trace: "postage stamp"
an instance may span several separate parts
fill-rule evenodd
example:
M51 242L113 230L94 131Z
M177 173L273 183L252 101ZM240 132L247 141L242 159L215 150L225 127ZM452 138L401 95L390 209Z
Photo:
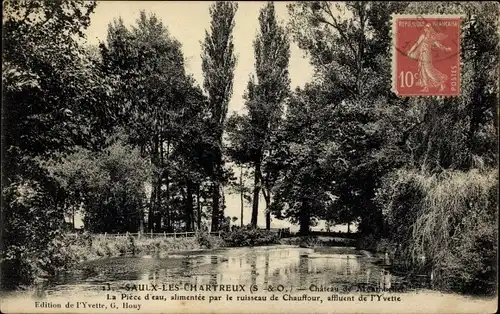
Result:
M392 77L393 91L400 96L460 96L460 34L461 16L455 15L392 15L393 52L392 57Z

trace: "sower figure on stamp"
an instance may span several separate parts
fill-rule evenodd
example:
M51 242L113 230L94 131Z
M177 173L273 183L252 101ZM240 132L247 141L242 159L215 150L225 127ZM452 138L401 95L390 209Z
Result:
M442 92L445 88L445 83L448 79L447 75L443 74L434 67L432 63L432 47L433 45L447 52L451 51L451 48L443 46L439 41L445 39L448 35L441 33L437 33L431 25L427 23L424 27L424 31L418 40L408 52L408 57L418 61L418 80L416 84L423 87L422 92L428 92L430 88L439 87Z

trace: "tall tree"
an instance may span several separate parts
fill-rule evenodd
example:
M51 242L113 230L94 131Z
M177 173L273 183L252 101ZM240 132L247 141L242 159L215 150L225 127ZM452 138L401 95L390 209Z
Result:
M289 40L284 26L280 25L277 21L273 2L269 2L260 10L259 21L259 32L254 42L256 76L251 78L248 84L245 104L248 114L240 117L231 117L232 122L229 129L232 134L232 147L233 155L239 163L248 163L254 169L254 184L251 222L252 226L257 227L258 212L260 193L263 193L266 204L266 229L270 228L271 218L269 208L271 200L271 191L273 179L273 172L270 166L270 157L273 153L274 141L282 120L284 101L289 94L290 82L288 69L290 53Z
M172 178L180 182L178 193L184 194L184 209L183 218L186 230L190 231L196 227L199 228L200 220L196 225L195 222L202 216L200 211L195 217L194 201L196 192L201 184L206 180L210 173L211 164L205 161L205 155L210 142L208 123L208 119L206 115L208 111L208 104L200 88L192 86L188 88L185 105L182 113L179 117L179 123L184 126L173 148L172 162L173 168ZM200 205L200 200L197 196L197 206ZM202 209L198 206L197 211Z
M291 26L296 42L310 55L318 82L329 94L329 104L338 107L338 117L331 123L341 123L342 129L332 134L341 145L342 156L348 166L334 171L335 185L332 190L339 198L334 209L340 213L327 213L329 217L344 216L347 205L353 213L344 217L361 218L360 231L376 233L382 229L382 208L373 201L383 176L400 167L414 167L423 173L429 172L438 173L445 169L465 169L488 166L495 162L496 146L491 145L498 135L497 130L498 122L493 105L498 97L492 84L495 71L487 65L479 73L474 70L479 61L495 65L495 48L498 44L493 16L484 12L498 12L497 5L456 3L446 7L441 4L397 2L386 3L349 2L344 3L310 2L290 5ZM463 14L462 79L472 82L463 86L462 96L451 99L397 99L390 90L390 13L426 14L443 11ZM487 121L492 121L495 127L491 128Z
M250 104L256 105L249 107L249 114L254 131L254 139L257 143L256 155L254 161L255 179L254 196L252 210L252 225L257 226L258 194L258 188L262 185L267 208L269 207L271 198L271 173L267 172L263 175L261 166L265 161L265 157L272 155L272 142L281 123L285 98L289 95L290 83L288 68L290 55L290 46L288 37L284 27L277 22L273 2L268 2L260 11L259 19L260 31L254 43L256 62L255 62L257 85L255 93L256 101ZM270 230L270 212L266 207L266 228Z
M211 123L213 139L213 157L214 163L212 177L213 184L212 209L212 231L217 231L219 226L219 220L223 218L220 212L221 182L223 177L222 140L223 132L229 103L232 93L234 73L236 62L236 58L234 54L233 34L232 34L235 24L235 17L238 7L236 3L224 1L218 1L210 7L211 25L210 32L206 31L205 40L202 44L202 67L204 78L204 88L208 95L208 100L211 113Z
M243 163L235 163L235 167L239 168L237 177L232 179L229 183L230 191L233 193L239 194L240 198L240 226L243 227L244 223L244 207L246 203L251 204L252 200L252 189L247 179L250 175L250 169L246 168ZM228 119L228 124L230 122Z
M154 168L152 180L152 192L148 220L148 229L160 230L165 227L170 228L170 202L171 168L170 158L173 151L173 146L180 136L179 118L182 114L190 84L187 79L184 68L184 60L179 42L171 37L163 23L153 14L148 16L145 11L141 11L137 25L130 30L126 28L121 19L115 20L113 24L109 24L107 43L101 46L104 67L109 76L114 78L116 111L120 119L120 123L127 132L130 142L138 146L143 154L148 155Z
M381 212L372 199L379 182L380 177L401 162L401 158L389 152L398 151L396 142L383 144L384 140L396 138L397 129L396 124L386 123L389 119L382 119L394 116L406 106L407 100L398 98L391 92L390 53L390 15L401 11L409 4L405 3L378 3L356 2L334 3L322 1L294 3L288 7L291 17L291 27L296 43L310 55L317 80L325 94L326 105L337 110L331 123L336 123L336 133L330 134L338 143L342 158L346 161L347 167L342 167L333 173L336 182L331 191L340 197L332 209L349 207L357 213L351 217L362 216L362 225L370 232L381 231Z
M341 151L341 146L337 139L331 135L339 132L339 124L335 123L336 117L335 107L328 104L327 98L321 96L321 92L316 85L308 85L302 90L297 90L289 100L283 127L277 135L280 143L273 155L273 167L278 171L279 175L273 189L274 193L270 209L276 217L289 219L300 226L299 232L304 235L308 233L310 228L320 219L324 219L328 210L333 208L336 198L333 194L335 183L334 176L335 172L346 167Z

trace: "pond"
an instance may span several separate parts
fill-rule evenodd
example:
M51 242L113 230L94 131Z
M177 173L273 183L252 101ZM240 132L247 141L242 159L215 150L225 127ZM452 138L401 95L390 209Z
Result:
M416 282L409 283L403 278L391 272L390 264L385 258L347 247L323 247L312 249L280 245L279 246L234 248L173 254L163 257L121 257L84 262L75 269L62 274L33 293L15 295L3 300L2 309L6 312L30 313L44 310L65 313L71 305L71 312L83 313L95 308L102 312L126 313L130 312L163 313L175 313L195 310L206 313L256 313L304 313L313 310L319 313L371 312L398 313L409 312L434 313L438 312L465 313L494 312L496 299L481 299L429 290L423 285Z
M378 288L397 289L402 283L401 278L390 273L383 259L372 257L368 253L345 247L326 248L318 250L288 246L229 248L206 252L188 252L172 255L165 258L143 257L120 257L86 262L70 272L62 274L47 287L46 294L53 295L83 294L90 295L101 293L103 285L109 283L116 287L124 288L134 285L150 284L207 285L255 285L280 290L345 292L363 289L374 291Z

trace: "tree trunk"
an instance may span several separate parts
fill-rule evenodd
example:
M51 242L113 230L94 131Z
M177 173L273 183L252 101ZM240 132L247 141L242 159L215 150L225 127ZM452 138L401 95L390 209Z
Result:
M260 168L260 162L256 162L255 164L254 179L253 201L252 208L252 212L251 223L252 227L257 227L258 213L259 198L260 190L260 182L259 178Z
M271 214L269 210L270 202L270 196L269 191L266 195L265 193L264 196L266 204L266 230L270 230L271 218Z
M155 199L155 207L153 228L155 232L159 232L161 227L161 188L162 174L159 170L155 179L156 190ZM155 139L155 165L158 169L162 169L163 163L162 164L163 154L162 143L159 135L157 135Z
M143 233L144 231L144 207L142 207L140 212L141 214L140 218L139 233Z
M212 186L212 201L213 199L212 208L212 218L211 231L213 232L218 231L220 214L219 213L219 196L220 198L219 191L219 185L218 181L215 177L213 180L214 180Z
M186 194L187 192L186 199L186 211L185 215L186 221L186 231L189 231L188 232L192 231L193 211L193 185L192 181L188 179L187 181L186 188Z
M222 183L220 186L220 190L221 202L219 213L220 212L219 216L222 218L226 217L225 216L225 199L224 186Z
M201 230L201 220L202 214L201 210L202 210L201 206L200 197L200 183L197 183L196 189L197 197L197 229L200 230Z
M172 230L172 225L170 209L170 178L169 167L168 160L169 162L170 144L170 139L168 139L167 142L167 149L166 154L167 158L167 163L168 164L164 165L163 142L161 145L161 164L163 168L165 165L165 169L164 176L165 174L166 195L166 205L165 209L166 225L166 229L170 231Z
M211 231L214 232L219 230L220 214L220 180L222 172L222 153L221 149L222 145L222 131L219 131L217 137L218 141L218 145L216 153L216 160L214 170L212 192L212 220Z
M347 224L347 233L351 233L350 226L351 223L349 221Z
M152 231L153 229L153 224L155 207L156 199L156 185L154 181L152 183L152 191L150 199L150 204L148 214L148 231Z
M158 195L160 191L158 184L159 180L158 178L162 175L158 172L154 172L152 180L152 193L150 203L150 209L148 215L148 229L150 232L155 230L155 225L157 214L159 207L158 201L159 199ZM152 155L151 156L151 161L154 166L159 167L158 154L159 147L158 146L158 139L156 136L154 139Z
M240 165L240 200L241 204L240 213L240 225L242 228L244 224L243 221L244 203L244 195L243 182L242 165Z
M156 206L155 218L155 224L154 228L155 232L160 232L161 228L162 214L161 193L161 174L160 174L157 179L156 186L157 184L156 193Z
M75 209L73 205L72 208L72 217L73 231L76 229L75 220Z
M148 225L150 226L150 230L157 232L159 228L159 218L161 222L160 210L161 206L161 178L162 174L159 170L154 173L152 182L153 188L153 193L152 197L151 206L152 211L150 214L150 220L148 220ZM161 169L160 158L160 140L158 135L154 137L154 143L152 157L152 163L157 169Z
M300 235L308 235L309 233L310 222L310 218L308 213L306 209L306 205L304 204L302 204L299 216L300 227L299 232Z

